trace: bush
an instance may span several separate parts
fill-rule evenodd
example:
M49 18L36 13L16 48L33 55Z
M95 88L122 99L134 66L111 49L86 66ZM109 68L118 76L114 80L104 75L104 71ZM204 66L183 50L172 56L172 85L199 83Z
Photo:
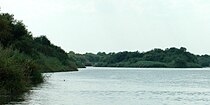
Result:
M1 49L0 52L0 85L1 91L4 91L4 93L11 94L21 93L25 91L30 87L31 83L33 83L34 84L43 82L43 77L39 71L37 66L34 62L33 60L32 60L28 57L23 54L18 52L19 51L14 51L10 49Z

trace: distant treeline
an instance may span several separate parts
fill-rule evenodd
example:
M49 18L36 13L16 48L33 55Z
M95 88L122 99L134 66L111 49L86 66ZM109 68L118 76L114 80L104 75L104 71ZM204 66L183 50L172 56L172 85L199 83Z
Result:
M77 66L74 60L69 58L67 53L63 49L53 44L48 40L46 36L32 37L32 34L27 29L23 22L15 19L13 15L6 13L0 13L0 96L6 94L14 94L21 93L28 90L31 86L31 85L43 82L44 77L40 74L43 72L69 71L77 70Z
M138 52L140 51L133 52L129 52L127 51L115 53L110 53L100 52L96 54L91 53L81 54L77 54L73 52L72 51L68 54L70 58L75 59L76 59L77 63L81 67L89 66L102 67L139 67L144 68L142 67L148 68L157 67L176 68L192 68L209 67L210 65L210 57L209 55L205 55L199 56L201 55L195 55L187 51L187 49L183 47L179 48L171 47L173 48L168 48L164 50L160 49L154 49L150 51L146 52Z

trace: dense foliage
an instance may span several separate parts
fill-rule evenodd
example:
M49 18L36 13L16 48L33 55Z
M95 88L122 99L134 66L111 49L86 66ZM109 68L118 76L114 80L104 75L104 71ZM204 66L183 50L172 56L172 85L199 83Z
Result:
M21 93L24 91L28 90L29 87L33 84L39 83L43 81L43 77L40 72L45 72L66 71L77 70L77 66L75 62L75 60L69 58L67 53L62 49L59 47L54 45L48 40L46 36L34 37L32 37L32 33L27 30L25 25L20 21L15 20L13 15L11 15L7 13L1 13L0 16L0 96L3 94L12 94Z
M200 55L202 56L197 56L199 63L202 67L210 67L210 56L208 55Z
M210 63L210 56L206 55L202 56L197 56L189 52L187 52L187 49L183 47L179 48L171 47L173 48L168 48L164 50L160 49L154 49L150 51L141 53L137 51L135 52L129 52L127 51L115 53L110 53L106 54L105 52L100 52L96 54L89 53L83 54L75 54L74 52L70 52L69 55L71 57L75 57L73 58L78 60L82 65L87 66L109 67L160 67L179 68L191 68L204 67L208 67Z

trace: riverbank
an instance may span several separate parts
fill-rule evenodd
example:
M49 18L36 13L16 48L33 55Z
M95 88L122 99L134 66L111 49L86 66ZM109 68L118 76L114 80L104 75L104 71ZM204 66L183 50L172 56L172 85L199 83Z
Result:
M56 69L54 70L52 70L53 68L43 71L44 68L46 68L46 66L40 65L36 60L32 59L28 56L24 54L17 51L15 51L11 49L1 49L0 47L0 100L0 104L5 104L5 102L9 102L11 100L16 100L13 96L21 95L22 94L30 90L32 86L38 85L39 84L43 82L44 82L45 77L40 73L49 72L55 72L78 71L78 69L65 66L56 67ZM51 62L47 62L48 64Z
M30 90L32 86L36 85L40 83L44 82L44 76L40 73L46 72L73 71L77 71L77 65L73 59L69 58L66 52L61 48L51 43L49 39L45 36L33 37L31 32L27 29L23 22L15 19L13 15L6 13L0 13L0 97L4 98L4 96L12 95L17 95L21 94Z

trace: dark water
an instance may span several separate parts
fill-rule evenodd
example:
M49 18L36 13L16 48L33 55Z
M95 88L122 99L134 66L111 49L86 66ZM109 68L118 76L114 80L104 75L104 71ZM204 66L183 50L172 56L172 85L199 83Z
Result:
M36 87L28 93L27 92L24 96L25 101L17 102L19 101L13 102L10 104L19 105L210 105L210 69L169 69L165 68L163 69L159 68L147 69L139 68L141 69L131 68L93 68L89 67L91 68L82 69L78 72L49 73L44 75L50 76L45 83L40 86Z

